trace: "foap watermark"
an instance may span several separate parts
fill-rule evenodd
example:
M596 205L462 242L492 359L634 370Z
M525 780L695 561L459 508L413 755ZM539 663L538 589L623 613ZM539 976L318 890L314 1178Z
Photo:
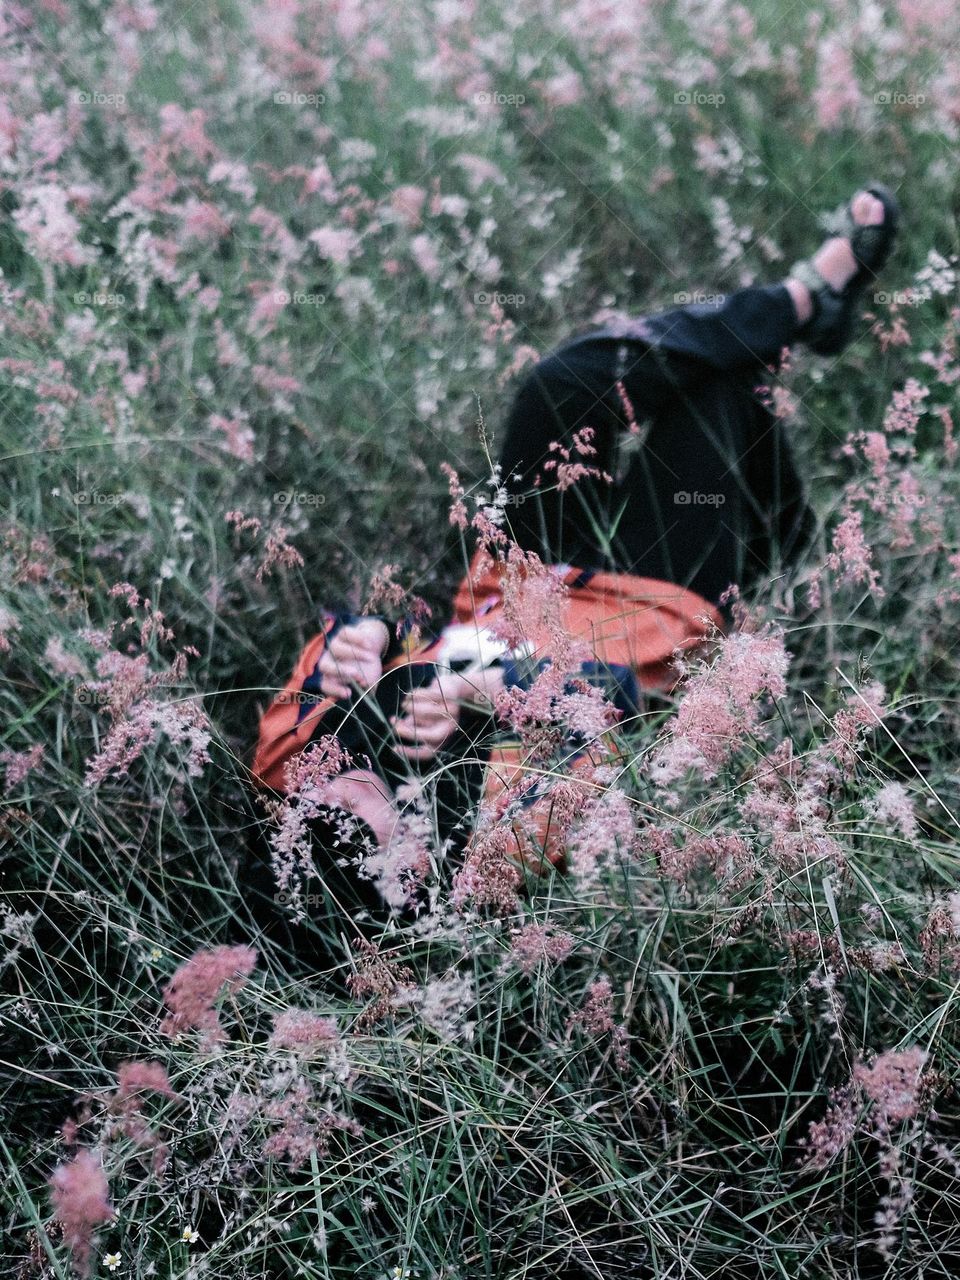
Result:
M326 500L325 494L320 493L289 491L274 492L273 501L281 506L294 507L316 507L324 505Z
M484 106L488 105L505 106L522 106L527 99L523 93L505 93L497 91L482 91L474 94L474 101L476 105Z
M698 90L687 90L675 92L673 100L675 105L684 105L705 106L717 108L725 104L726 96L722 93L708 93Z
M127 494L122 492L103 492L95 490L81 490L73 493L73 503L77 506L116 506L120 505L128 500Z
M273 98L274 104L302 107L306 106L315 108L326 104L326 95L321 92L279 91L274 93Z
M723 293L711 293L700 291L681 291L674 294L674 304L679 305L701 304L706 305L723 305L727 296Z
M127 101L126 94L119 92L105 92L98 90L79 91L74 94L74 101L79 105L86 105L104 108L120 108L125 106Z
M881 500L888 505L895 507L901 506L915 508L924 507L927 503L927 495L921 492L910 492L894 491Z
M280 906L296 905L306 907L322 907L326 901L321 894L307 894L297 895L284 891L278 891L274 896L274 903Z
M888 105L898 107L920 107L928 100L924 93L909 93L893 90L883 90L874 94L874 103L878 105Z
M874 305L919 306L926 300L923 294L918 290L907 290L905 291L880 291L873 295Z
M480 291L474 294L474 304L480 306L522 306L527 299L523 293L509 293Z
M110 699L106 692L91 688L86 685L80 685L75 691L74 697L76 704L87 706L106 706L110 704Z
M279 693L274 700L278 704L283 705L306 706L312 706L317 704L322 699L316 695L301 690L291 691L284 690Z
M280 305L319 306L326 305L326 294L301 291L290 292L283 289L275 292L274 299Z
M72 296L75 304L82 305L111 308L122 307L126 304L126 299L124 294L117 292L105 292L104 291L78 291Z
M678 505L705 506L713 506L718 507L724 505L726 501L726 495L720 492L676 491L674 495L674 503Z

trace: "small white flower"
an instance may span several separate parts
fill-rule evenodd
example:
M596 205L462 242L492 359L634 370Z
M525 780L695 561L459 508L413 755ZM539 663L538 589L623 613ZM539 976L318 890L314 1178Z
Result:
M409 1280L412 1274L410 1269L397 1265L392 1268L389 1274L388 1280Z
M182 1231L181 1238L182 1241L188 1244L192 1244L199 1240L199 1234L197 1230L190 1226L185 1226Z
M104 1256L103 1261L103 1265L111 1272L117 1271L121 1264L121 1255L118 1253L109 1253Z

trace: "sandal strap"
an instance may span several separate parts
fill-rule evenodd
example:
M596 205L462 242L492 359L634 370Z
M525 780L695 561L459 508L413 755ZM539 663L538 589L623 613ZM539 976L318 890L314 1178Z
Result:
M809 292L812 306L811 316L797 331L796 337L817 352L828 353L832 338L841 331L844 321L845 302L843 297L824 278L809 259L796 262L789 272L789 276L807 287Z

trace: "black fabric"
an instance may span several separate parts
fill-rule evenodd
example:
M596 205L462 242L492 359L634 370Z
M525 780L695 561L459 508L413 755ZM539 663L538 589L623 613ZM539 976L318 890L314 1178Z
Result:
M430 779L440 838L450 837L455 845L462 842L460 824L465 815L470 815L482 785L483 761L496 731L492 715L462 707L456 731L434 759L421 765L399 754L390 718L399 714L404 697L410 690L431 684L438 671L433 663L413 663L386 670L373 688L357 699L340 701L325 714L314 737L334 734L358 768L369 765L394 791L400 785L425 778Z
M754 390L796 335L797 321L789 293L780 285L743 289L718 304L695 304L641 319L621 333L607 328L572 339L539 362L520 386L508 420L500 461L502 478L511 498L507 517L514 538L547 561L649 576L689 587L714 603L732 582L746 589L760 576L775 573L803 545L810 517L783 428ZM575 432L591 426L596 455L570 457L612 475L613 484L598 478L581 479L562 492L547 464L561 456L549 446L555 440L570 449ZM634 439L630 432L620 382L641 430Z

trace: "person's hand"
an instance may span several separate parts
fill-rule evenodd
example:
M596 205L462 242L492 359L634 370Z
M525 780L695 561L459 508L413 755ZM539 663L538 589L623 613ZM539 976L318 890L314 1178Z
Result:
M466 692L463 677L453 672L440 673L430 685L414 689L405 697L398 716L394 718L394 731L400 743L396 748L398 754L413 762L431 760L454 733L459 723L460 701Z
M402 744L396 750L407 759L420 762L432 759L453 735L458 725L461 707L466 703L492 709L498 692L503 688L503 673L499 667L483 667L477 664L460 673L440 673L430 685L416 689L406 696L399 715L394 721L395 734Z
M498 694L504 690L504 670L499 664L483 665L476 663L459 674L463 684L460 702L472 705L483 710L492 711L495 707Z
M324 695L340 699L349 698L352 693L351 684L365 690L373 686L382 675L382 658L389 641L389 631L382 619L370 618L340 628L325 647L318 664L321 677L321 690Z

